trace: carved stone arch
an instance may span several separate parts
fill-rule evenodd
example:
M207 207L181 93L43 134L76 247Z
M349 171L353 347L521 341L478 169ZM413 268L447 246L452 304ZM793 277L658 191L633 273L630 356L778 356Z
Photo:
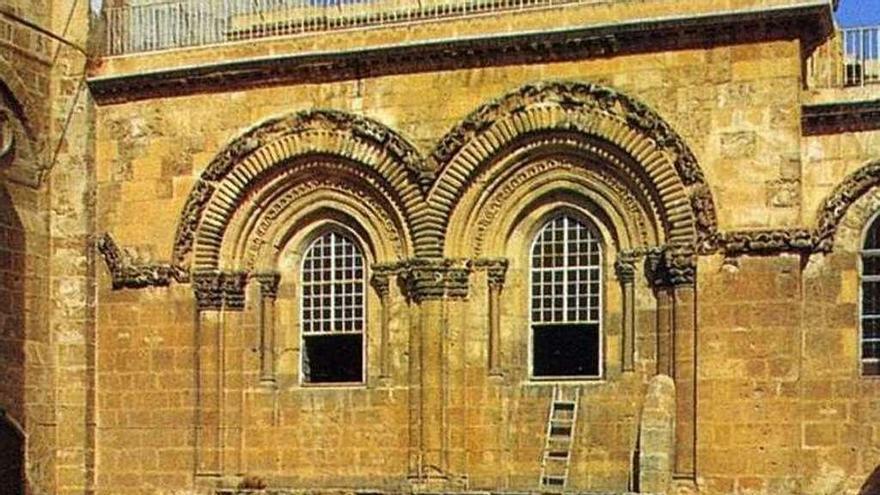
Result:
M708 251L717 244L717 224L714 204L709 188L693 154L681 138L667 123L648 107L621 93L597 85L574 82L547 82L524 86L478 109L444 137L429 159L439 176L430 191L428 203L419 207L413 215L417 256L427 257L442 256L450 216L464 194L476 184L484 184L486 175L525 138L532 136L578 136L585 142L602 142L611 144L638 165L639 172L664 218L664 236L667 242L696 245Z
M410 213L424 198L420 185L431 178L420 155L410 143L393 131L373 120L336 111L317 110L298 113L268 120L248 130L225 147L208 166L194 186L185 205L177 230L172 261L174 265L186 268L198 266L199 270L219 264L220 246L232 217L249 196L257 194L261 187L272 182L295 164L318 161L325 164L344 163L348 171L357 176L357 180L392 205L398 222L407 228L410 223ZM197 245L200 253L190 260Z
M379 186L377 177L364 177L365 173L354 164L338 161L306 160L288 165L265 181L254 186L254 191L245 199L229 221L219 253L213 252L211 244L196 244L196 270L206 269L201 264L202 260L217 256L220 269L250 272L270 269L277 251L286 241L289 231L308 227L310 214L320 219L327 216L316 212L332 212L329 216L342 215L352 220L340 223L363 226L359 235L366 239L374 259L394 261L408 257L413 250L402 215L391 200L391 193Z
M577 201L586 200L600 210L597 215L605 217L603 224L613 233L608 240L614 242L617 249L631 249L662 244L665 240L665 218L659 208L659 198L647 187L645 178L639 176L635 166L626 164L626 157L618 156L609 148L575 140L563 142L561 146L553 140L542 139L521 145L488 173L483 187L472 188L463 195L452 214L445 250L451 256L496 256L503 248L499 245L514 226L511 222L524 210L528 210L537 198L556 194L563 203L563 196L568 195Z
M814 234L815 247L816 251L828 253L834 250L840 234L844 235L848 241L852 241L849 237L858 236L868 219L873 217L880 206L880 195L874 193L876 186L880 185L880 159L868 163L846 177L823 202L817 214L817 222ZM849 247L853 247L853 242L845 242ZM856 251L861 248L855 247Z

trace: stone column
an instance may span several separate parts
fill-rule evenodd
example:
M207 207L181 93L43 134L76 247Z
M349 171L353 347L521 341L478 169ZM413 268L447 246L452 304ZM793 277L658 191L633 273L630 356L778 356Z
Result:
M635 293L634 289L635 273L635 257L628 253L621 253L615 263L615 272L621 285L623 297L622 306L622 368L624 372L634 371L635 351Z
M204 272L193 274L193 286L196 302L196 344L195 367L197 390L195 424L195 444L196 474L202 476L218 476L223 475L226 428L224 395L225 391L225 367L226 363L224 335L224 311L241 311L244 307L244 291L248 275L241 273Z
M672 376L672 345L673 311L671 290L669 286L662 252L649 252L645 262L646 275L653 289L656 299L656 373Z
M418 306L418 321L414 327L418 334L417 342L419 359L418 372L418 414L410 419L418 422L416 427L420 440L416 473L411 473L411 481L417 491L433 491L447 489L450 481L446 440L447 436L445 421L447 411L444 384L448 366L443 353L444 346L443 338L446 331L446 307L448 298L461 298L467 295L470 269L449 260L412 260L406 272L407 292L410 300Z
M371 279L371 284L379 296L381 307L379 354L380 360L380 378L386 379L390 377L390 281L389 273L376 270Z
M487 369L490 376L500 376L504 373L501 358L500 319L501 309L500 296L505 280L509 262L505 259L485 259L476 261L475 267L486 268L487 278L487 298L489 318L488 325L489 332L487 345L488 355Z
M260 383L266 385L274 385L276 381L275 370L276 341L275 334L275 304L280 277L279 273L262 273L254 275L260 286L260 308L259 317L260 339Z
M674 247L666 251L666 263L670 285L673 287L673 322L674 326L673 339L673 377L676 389L676 445L675 476L680 479L695 480L696 472L696 409L697 405L696 388L696 307L695 294L696 258L693 250L686 247Z

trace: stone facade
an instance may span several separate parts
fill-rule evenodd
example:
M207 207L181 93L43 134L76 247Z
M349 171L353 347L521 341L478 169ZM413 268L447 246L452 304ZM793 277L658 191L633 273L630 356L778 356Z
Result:
M555 392L579 397L565 490L587 493L872 494L880 466L880 380L860 370L859 256L864 231L880 207L880 125L869 109L878 92L845 103L861 111L855 127L824 106L848 95L805 88L805 57L832 35L831 5L793 1L614 2L442 20L111 57L84 54L90 33L103 33L80 1L9 2L0 9L0 174L0 354L7 379L0 382L0 442L24 441L24 477L30 494L127 494L539 492L550 408ZM592 223L601 242L600 373L590 379L551 382L533 379L530 254L536 234L561 213ZM306 380L302 266L311 242L324 232L345 232L361 246L364 262L364 382L320 387Z

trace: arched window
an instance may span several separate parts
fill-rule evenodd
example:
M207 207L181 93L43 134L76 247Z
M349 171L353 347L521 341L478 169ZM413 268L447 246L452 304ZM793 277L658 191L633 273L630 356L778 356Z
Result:
M864 375L880 375L880 217L876 217L872 222L866 234L861 259L861 309L860 313L861 333L861 351L862 371Z
M337 231L329 231L316 239L310 244L303 259L302 270L301 329L302 341L302 382L307 383L342 383L363 382L365 310L365 288L364 257L358 244L347 235Z
M571 216L564 215L552 219L543 226L537 235L532 248L531 257L531 369L533 378L572 378L599 377L601 373L601 319L602 291L601 244L593 226Z

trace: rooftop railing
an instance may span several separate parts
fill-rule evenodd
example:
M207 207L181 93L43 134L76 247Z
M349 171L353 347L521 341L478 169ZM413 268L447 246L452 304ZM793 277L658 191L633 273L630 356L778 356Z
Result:
M877 84L880 91L880 25L855 28L843 29L829 42L817 49L808 62L808 86L816 89L829 88L861 87Z
M601 3L609 0L176 0L105 9L102 15L105 26L105 54L114 55L198 46L271 37L399 24L513 11L545 8L563 5Z

